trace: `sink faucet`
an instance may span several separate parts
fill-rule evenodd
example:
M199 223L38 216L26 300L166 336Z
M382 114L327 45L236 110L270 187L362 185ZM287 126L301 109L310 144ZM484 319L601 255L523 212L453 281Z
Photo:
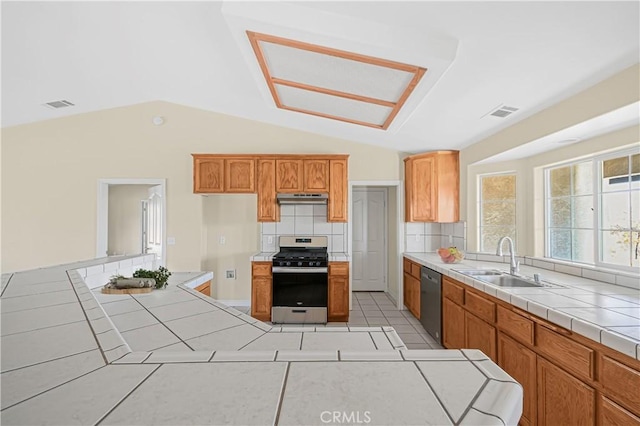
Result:
M500 238L498 242L497 248L496 255L503 256L502 246L505 239L508 243L510 258L510 275L517 275L519 271L519 266L520 262L515 260L515 253L514 249L513 240L509 237L505 236Z

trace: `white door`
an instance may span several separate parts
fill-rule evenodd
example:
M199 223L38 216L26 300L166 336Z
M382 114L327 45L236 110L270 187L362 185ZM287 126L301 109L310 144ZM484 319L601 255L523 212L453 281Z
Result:
M352 218L352 236L353 240L352 259L352 279L353 291L387 291L386 277L387 261L386 245L387 237L387 215L386 210L387 192L386 188L354 188L352 196L353 203Z
M163 212L162 194L161 185L150 187L148 193L148 199L142 201L142 253L152 253L157 255L157 261L161 262L162 258L163 244L163 220L162 216Z

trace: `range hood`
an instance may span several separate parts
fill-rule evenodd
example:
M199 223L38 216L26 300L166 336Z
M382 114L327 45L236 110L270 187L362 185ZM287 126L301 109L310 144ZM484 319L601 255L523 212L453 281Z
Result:
M328 196L327 194L306 194L284 193L278 193L277 196L277 202L282 205L285 204L327 204Z

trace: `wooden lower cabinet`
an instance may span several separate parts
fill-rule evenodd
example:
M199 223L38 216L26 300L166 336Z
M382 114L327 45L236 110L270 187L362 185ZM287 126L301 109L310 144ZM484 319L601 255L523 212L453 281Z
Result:
M404 257L403 269L404 273L403 288L403 301L405 306L412 314L415 318L420 319L420 276L421 266L418 264Z
M252 262L252 280L251 303L251 316L262 321L271 321L272 293L272 285L271 262Z
M211 287L211 282L210 280L194 288L196 291L200 292L205 295L210 296L211 296L211 292L210 285Z
M464 326L465 343L464 348L477 349L481 351L495 362L497 362L496 339L496 328L474 315L465 311Z
M538 355L537 362L537 408L538 424L542 426L547 425L551 426L576 425L595 425L596 419L596 395L594 389Z
M452 349L459 349L465 347L465 312L463 308L445 297L442 302L442 315L443 319L442 323L443 333L443 344L445 348Z
M519 424L527 426L536 425L537 417L536 409L537 405L537 372L536 366L537 354L514 340L499 332L498 335L498 365L523 386L523 412Z
M327 313L328 321L339 322L348 322L349 314L349 262L329 262L328 292L328 306Z
M602 426L640 426L640 418L604 396L601 395L599 401L599 419L598 424Z
M407 300L405 305L415 318L420 319L420 281L414 277L410 275L405 274L405 291L407 295L406 300Z

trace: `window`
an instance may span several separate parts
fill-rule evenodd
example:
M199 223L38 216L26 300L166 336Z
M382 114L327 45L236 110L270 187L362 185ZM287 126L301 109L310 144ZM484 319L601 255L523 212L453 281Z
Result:
M504 236L510 236L516 244L516 174L500 174L498 175L485 175L480 177L479 184L479 206L478 210L479 214L480 252L495 252L497 248L497 244L499 239Z
M574 162L546 170L546 237L547 257L574 262L621 268L639 267L640 250L640 154L618 152L612 155Z

